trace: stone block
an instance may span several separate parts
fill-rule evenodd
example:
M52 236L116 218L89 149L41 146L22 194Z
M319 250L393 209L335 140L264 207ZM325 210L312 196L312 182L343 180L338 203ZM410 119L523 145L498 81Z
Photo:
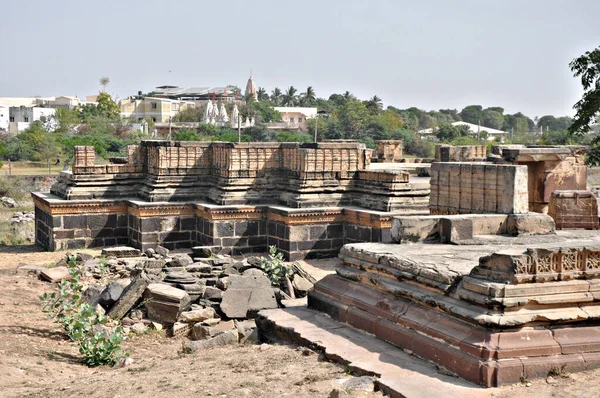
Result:
M149 284L143 296L147 300L145 304L149 318L158 322L171 323L175 323L178 319L181 313L190 307L191 301L188 293L183 290L175 288L165 284L155 283Z
M64 279L70 279L70 274L68 268L60 266L60 267L49 268L45 268L40 271L40 277L45 280L52 283L56 283L61 281Z
M530 235L543 234L553 234L555 231L555 223L550 215L535 213L528 213L524 214L512 214L507 217L507 233L511 235L525 235L532 234Z
M111 256L112 257L122 258L129 257L139 257L141 254L140 250L132 247L122 246L117 247L104 248L101 253L102 256L107 257Z
M125 288L119 298L108 312L107 316L114 319L120 319L125 316L142 296L149 282L144 278L139 276L134 278L130 284Z

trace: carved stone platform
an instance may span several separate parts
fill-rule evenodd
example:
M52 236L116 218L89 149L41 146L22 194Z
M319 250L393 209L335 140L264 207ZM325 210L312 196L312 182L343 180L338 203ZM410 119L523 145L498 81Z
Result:
M600 278L600 237L589 235L593 239L572 241L565 240L564 236L550 237L549 243L516 245L460 246L433 244L397 245L364 243L345 246L340 253L344 266L317 283L313 292L309 293L309 306L329 314L335 319L364 330L384 340L444 367L469 381L488 387L519 382L521 378L545 377L553 368L572 372L600 366Z

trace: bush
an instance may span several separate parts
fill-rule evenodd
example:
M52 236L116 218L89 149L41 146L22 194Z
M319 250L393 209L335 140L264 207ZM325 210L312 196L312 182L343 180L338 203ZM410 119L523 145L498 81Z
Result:
M196 132L191 130L180 130L175 133L174 138L175 141L198 141L201 139L200 138Z
M43 306L43 311L49 314L53 321L62 326L69 337L76 342L83 357L82 361L88 366L113 365L123 356L129 356L128 352L122 353L120 346L123 340L122 328L118 326L110 330L104 326L108 320L106 316L96 313L95 309L86 302L83 293L83 286L80 282L81 273L77 266L74 255L69 257L68 268L71 276L70 280L62 280L58 287L58 293L44 294L40 296Z
M276 246L269 246L269 254L267 258L263 257L261 259L261 267L265 272L271 281L274 286L280 286L283 281L291 276L293 272L292 267L283 263L283 254L277 250Z

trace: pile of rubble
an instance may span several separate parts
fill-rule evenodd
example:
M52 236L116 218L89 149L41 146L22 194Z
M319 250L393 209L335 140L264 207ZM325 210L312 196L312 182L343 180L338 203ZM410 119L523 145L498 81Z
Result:
M2 196L1 198L0 196L0 203L5 207L13 208L17 207L17 202L12 198L6 196Z
M191 339L185 348L190 352L207 347L230 344L249 344L258 342L258 335L254 319L260 310L296 304L295 297L301 298L305 297L315 281L295 265L291 281L283 290L273 285L261 268L261 257L250 257L238 260L230 256L220 254L220 247L201 246L192 248L192 253L173 253L162 246L142 252L130 247L103 248L101 259L82 253L77 253L76 260L82 271L83 277L92 281L84 292L87 302L100 312L115 320L121 320L125 333L144 334L151 328L160 330L164 328L172 336L185 336ZM40 277L51 282L56 282L68 277L67 260L63 259L53 268L41 270Z
M15 212L9 220L10 225L11 224L20 224L29 222L33 222L35 220L35 216L34 212Z

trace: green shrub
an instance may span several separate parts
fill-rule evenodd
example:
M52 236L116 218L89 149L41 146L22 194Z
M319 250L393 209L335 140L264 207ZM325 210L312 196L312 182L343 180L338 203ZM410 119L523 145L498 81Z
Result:
M287 276L288 278L292 275L293 271L291 266L284 264L283 259L283 254L277 250L276 246L269 246L269 253L268 257L261 257L261 267L265 272L271 281L274 286L280 286Z
M122 353L120 346L123 340L123 331L119 325L111 330L104 326L108 321L107 317L96 312L94 308L86 302L83 293L83 286L80 281L81 273L75 261L75 256L71 256L68 263L68 267L71 278L67 280L62 280L58 286L58 293L45 293L39 297L43 304L43 311L49 314L54 322L62 326L69 337L78 344L79 351L83 356L82 360L87 366L113 365L123 356L129 356L128 352Z

